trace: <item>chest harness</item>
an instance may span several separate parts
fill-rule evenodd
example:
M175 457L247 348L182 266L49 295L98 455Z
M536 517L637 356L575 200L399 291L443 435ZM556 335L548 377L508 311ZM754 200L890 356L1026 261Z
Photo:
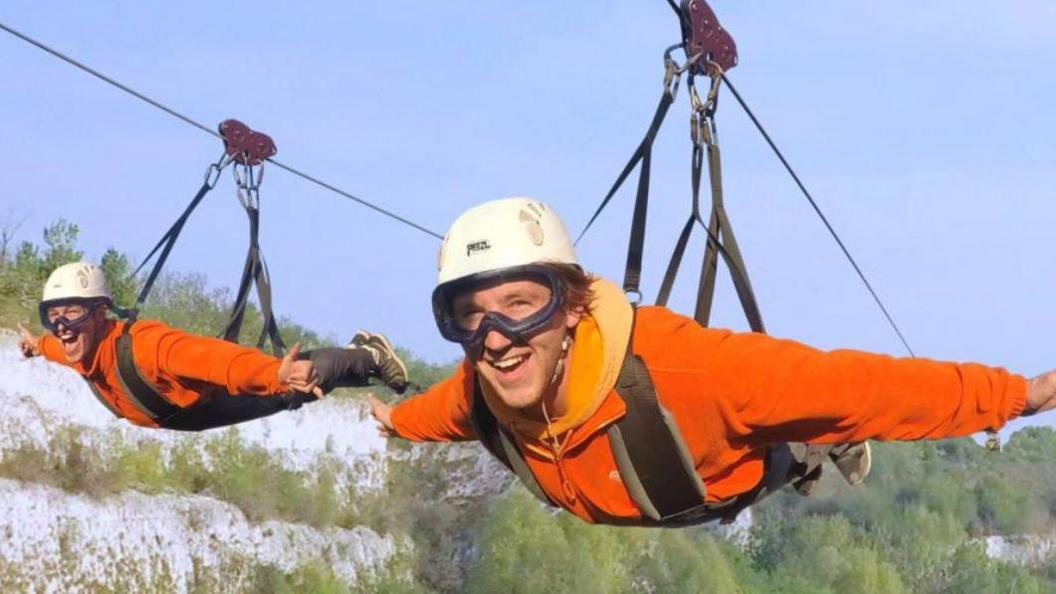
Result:
M668 1L680 22L682 41L664 51L663 92L647 132L575 242L580 241L637 166L639 171L623 287L634 305L641 301L640 285L648 204L653 143L678 92L681 77L685 73L690 102L691 174L691 210L674 248L655 304L666 306L693 229L699 225L708 236L698 284L694 320L706 327L709 322L720 256L725 262L747 321L754 332L766 331L723 199L721 161L715 117L723 73L737 64L736 44L721 26L712 10L703 0ZM626 415L605 431L623 484L641 513L641 519L615 522L647 526L677 527L717 520L732 521L739 512L786 481L793 461L785 444L767 450L764 478L755 489L720 503L705 503L705 488L671 413L661 405L645 364L629 345L614 389L626 407ZM471 423L487 450L513 471L533 494L550 505L557 505L539 486L513 436L499 424L484 402L477 378L471 410ZM700 191L706 153L711 194L711 209L707 220L701 212ZM704 98L697 92L696 77L706 77L709 82ZM682 65L675 61L672 53L681 48L688 59Z

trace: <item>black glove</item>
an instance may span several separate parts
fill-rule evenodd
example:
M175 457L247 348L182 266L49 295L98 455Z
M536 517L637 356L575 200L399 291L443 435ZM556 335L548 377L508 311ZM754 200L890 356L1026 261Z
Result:
M373 358L370 353L363 349L333 348L321 348L302 352L297 359L310 360L313 364L319 387L326 393L337 387L360 387L369 385L368 380L375 365Z

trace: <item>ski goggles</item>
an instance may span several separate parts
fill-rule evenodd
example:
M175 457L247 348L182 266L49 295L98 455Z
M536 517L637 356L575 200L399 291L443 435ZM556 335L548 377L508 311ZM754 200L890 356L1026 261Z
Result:
M40 319L43 327L53 333L57 333L60 326L71 330L75 330L90 320L98 304L93 302L75 302L53 303L40 303L39 308ZM67 306L67 310L60 315L51 315L48 310L63 305Z
M527 265L514 268L475 274L437 287L433 294L433 310L439 331L445 339L470 348L481 345L490 331L498 331L511 340L522 342L546 327L563 302L564 290L560 279L549 269L541 266ZM456 317L452 309L452 304L455 296L466 291L478 290L484 286L520 280L536 281L549 289L549 300L533 312L517 318L510 317L496 311L488 311L465 327Z

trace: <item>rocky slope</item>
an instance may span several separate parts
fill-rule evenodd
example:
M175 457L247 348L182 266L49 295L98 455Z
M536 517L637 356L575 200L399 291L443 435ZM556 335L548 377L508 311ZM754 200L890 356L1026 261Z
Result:
M363 528L318 527L263 518L253 522L235 505L201 494L173 492L146 494L133 490L98 495L75 493L39 483L2 479L0 491L0 591L27 590L63 592L107 590L188 592L207 584L223 584L223 591L249 591L260 568L273 568L287 574L309 564L323 565L344 583L355 584L365 575L378 573L395 556L400 541L409 547L409 540ZM180 448L200 449L207 460L208 444L218 433L190 434L137 428L114 418L97 402L79 377L66 369L37 360L22 360L12 332L2 331L0 341L0 462L19 475L49 470L24 468L27 451L48 452L39 463L57 465L57 444L73 445L104 460L113 450L132 451L155 446L164 455ZM386 467L385 444L368 420L365 407L355 401L334 399L226 430L225 439L237 441L244 448L264 448L275 463L310 477L321 457L338 466L335 477L362 493L382 488Z

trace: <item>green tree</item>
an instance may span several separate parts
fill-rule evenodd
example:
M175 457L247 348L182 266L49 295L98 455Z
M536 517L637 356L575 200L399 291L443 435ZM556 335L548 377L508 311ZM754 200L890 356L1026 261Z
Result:
M110 247L104 254L100 262L100 266L106 275L114 303L121 307L131 307L134 303L137 296L137 284L135 279L131 277L131 266L127 256Z
M44 229L43 236L46 247L43 256L42 264L43 268L42 272L45 277L58 267L65 264L81 260L84 253L76 249L77 240L79 232L78 226L61 218Z

